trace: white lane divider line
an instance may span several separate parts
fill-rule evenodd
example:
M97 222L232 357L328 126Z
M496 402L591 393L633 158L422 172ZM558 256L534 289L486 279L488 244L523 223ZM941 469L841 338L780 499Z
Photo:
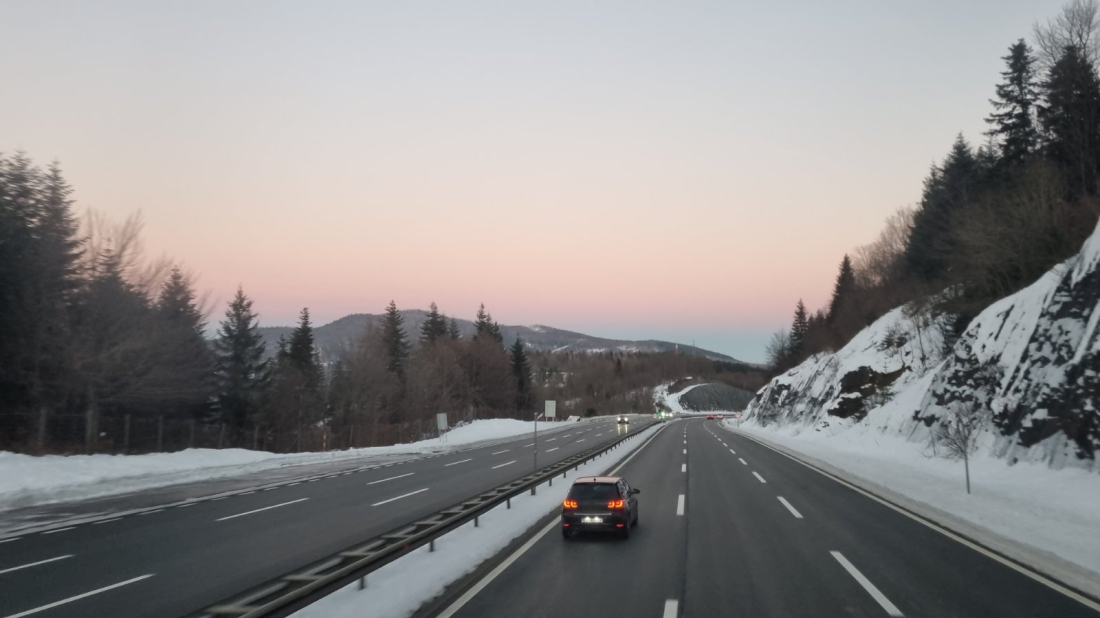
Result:
M365 485L372 485L381 483L396 479L402 478L413 475L416 473L409 473L387 478L369 482Z
M250 495L256 493L256 491L254 490L252 491L245 492L237 495L240 495L238 496Z
M509 452L510 449L506 449L504 450L492 453L491 454L491 455L495 455L504 453Z
M732 453L731 454L737 455L736 454L736 453L732 448L728 450Z
M678 495L677 510L676 515L680 516L684 515L685 505L685 495L683 494Z
M124 518L121 517L117 517L119 518L115 518L109 519L93 522L93 525L97 525L109 523L119 521Z
M687 449L685 449L687 448L683 449L683 454L686 455L687 453Z
M781 496L778 496L778 500L790 511L795 518L803 519L803 517L786 499Z
M22 618L75 601L117 588L149 578L154 576L154 574L148 574L107 586L71 597L29 610L7 616L6 618Z
M743 465L747 465L747 463L743 458L739 458L739 460Z
M686 468L687 466L685 462L683 465L682 463L682 469L681 471L686 473Z
M151 514L156 513L162 512L164 509L155 509L153 510L147 511L139 513L137 514L142 516Z
M534 446L534 443L529 443L531 444L524 445L523 449L524 448L530 447Z
M67 527L43 532L42 534L55 534L57 533L75 529L75 525L71 527Z
M762 483L766 483L766 480L758 473L754 471L753 470L753 475Z
M378 506L411 496L427 491L430 488L424 488L419 490L408 493L373 504L370 506L374 507Z
M222 497L217 497L210 500L212 501L217 501L224 500L228 497L226 496L220 496Z
M583 442L586 440L584 439L580 439L574 442L577 443Z
M556 440L558 438L552 438L545 440L545 442L548 442Z
M303 498L291 501L257 509L217 519L214 521L223 521L272 509L297 503L308 500L310 498Z
M288 485L288 487L296 486L296 485L300 484L300 482L296 482Z
M556 448L549 449L546 451L545 452L547 453L555 451L559 449L561 447L554 447Z
M4 539L0 540L0 544L16 541L21 539L23 537L14 537L12 538ZM101 522L95 522L98 523L103 523Z
M63 556L56 557L22 565L0 570L0 575L27 568L62 560L73 557L73 555L61 555Z
M448 467L471 461L472 461L472 458L462 460L458 461L443 465L445 466L443 467Z
M179 505L175 508L185 508L193 506L194 506L198 503L186 503L188 504Z
M271 491L279 488L277 487L270 487L263 490L264 491Z
M662 618L677 618L678 614L678 600L674 599L670 599L665 601Z
M494 466L490 469L497 469L511 464L516 463L516 459L496 466Z
M898 617L905 615L895 606L853 565L838 551L830 551L830 553L842 566L879 604L890 616Z

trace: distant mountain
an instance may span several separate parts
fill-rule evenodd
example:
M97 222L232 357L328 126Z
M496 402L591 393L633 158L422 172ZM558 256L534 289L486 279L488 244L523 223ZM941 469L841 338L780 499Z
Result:
M629 341L603 338L541 325L525 326L500 325L505 345L512 345L517 336L521 337L529 349L538 351L565 352L569 351L593 353L612 351L616 352L653 353L679 350L685 354L694 354L714 360L747 365L756 368L750 363L745 363L726 355L691 346L656 340ZM379 314L352 314L315 328L315 341L323 357L332 358L343 348L349 346L369 328L381 326L383 316ZM403 310L404 326L410 342L414 342L427 315L424 310ZM263 327L258 330L265 340L269 354L273 353L281 336L289 337L293 327ZM475 332L474 323L468 320L456 319L463 338L471 337Z

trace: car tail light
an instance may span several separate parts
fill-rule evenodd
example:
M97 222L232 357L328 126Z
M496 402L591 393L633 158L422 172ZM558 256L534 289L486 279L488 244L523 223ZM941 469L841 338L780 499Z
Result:
M624 507L624 500L621 499L617 500L613 500L608 502L608 508L613 509L620 509Z
M563 501L563 508L570 509L574 509L578 508L578 503L574 500L567 499Z
M619 523L615 525L617 528L621 528L625 527L625 525L620 523Z

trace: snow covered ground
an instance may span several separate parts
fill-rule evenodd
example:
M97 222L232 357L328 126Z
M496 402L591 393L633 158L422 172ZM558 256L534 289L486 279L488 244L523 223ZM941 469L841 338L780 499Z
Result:
M855 424L842 430L821 431L809 426L796 424L763 426L754 423L726 420L724 426L789 449L845 472L879 495L892 499L898 496L916 503L901 503L917 507L918 512L1021 561L1034 566L1080 588L1100 589L1100 475L1078 468L1053 469L1043 463L1020 462L1010 466L1003 458L994 457L989 447L982 448L970 463L973 494L966 495L962 462L934 456L930 446L912 442L903 435L885 433L869 424ZM1051 556L1087 570L1083 572L1061 565ZM1011 543L981 534L983 530L1008 539ZM1024 548L1012 548L1012 542L1023 544Z
M430 553L427 547L422 547L368 575L366 589L358 590L357 584L348 586L318 602L294 614L294 618L358 618L369 615L373 618L402 618L412 615L423 603L436 597L451 583L471 572L480 564L501 551L545 516L558 508L568 491L570 483L561 481L550 487L545 484L539 487L536 496L525 494L513 499L510 511L503 504L480 518L480 527L475 528L471 522L437 540L435 553ZM611 451L581 467L576 474L570 473L570 477L602 474L630 455L664 425L648 429L626 443L628 447Z
M485 419L454 428L441 439L431 439L408 444L337 451L290 454L279 454L241 449L190 449L178 452L140 455L30 456L0 451L0 511L23 507L126 493L177 484L229 477L278 468L355 459L417 455L464 447L483 442L504 439L532 432L534 423L510 419ZM555 423L540 423L540 432L553 430Z
M666 405L674 414L696 414L696 411L684 409L680 403L680 397L699 386L703 386L703 384L696 384L689 386L678 392L669 394L668 390L671 384L668 383L657 386L654 390L653 397L655 403Z

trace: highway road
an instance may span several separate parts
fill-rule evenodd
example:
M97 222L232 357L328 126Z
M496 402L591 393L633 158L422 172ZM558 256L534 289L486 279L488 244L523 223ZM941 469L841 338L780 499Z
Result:
M535 447L530 435L443 455L338 472L315 478L209 499L200 499L161 509L155 507L136 514L0 540L0 618L82 618L102 616L116 618L169 618L195 611L236 593L530 473ZM538 437L538 466L544 466L618 437L627 431L610 419L581 423Z
M539 531L532 540L506 558L499 568L474 581L464 595L436 615L461 618L594 616L673 617L797 617L868 616L1072 618L1098 615L1095 610L1011 567L833 479L745 437L721 428L716 421L686 420L668 424L616 471L640 490L640 523L629 540L594 536L563 540L556 520Z

